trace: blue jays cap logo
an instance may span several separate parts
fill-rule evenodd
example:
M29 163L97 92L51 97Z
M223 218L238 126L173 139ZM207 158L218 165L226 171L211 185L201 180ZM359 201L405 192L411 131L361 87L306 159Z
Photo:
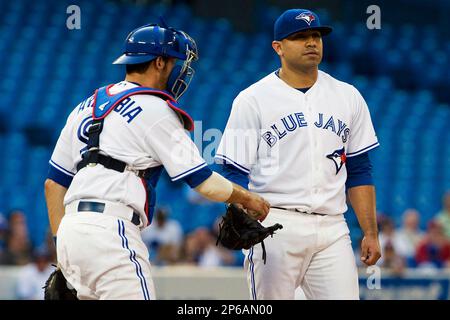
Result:
M334 151L330 154L326 155L327 158L332 160L334 162L336 170L336 175L338 174L342 167L346 162L347 157L346 156L345 151L345 147L342 148Z
M315 16L310 12L304 12L295 17L296 20L301 20L305 21L308 25L311 25L312 21L316 20L315 19Z

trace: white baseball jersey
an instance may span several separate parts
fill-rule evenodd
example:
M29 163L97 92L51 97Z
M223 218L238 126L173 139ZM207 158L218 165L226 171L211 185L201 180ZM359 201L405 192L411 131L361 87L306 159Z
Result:
M100 148L102 152L115 159L123 161L136 170L140 170L163 165L173 181L181 179L207 166L197 148L183 128L183 125L175 112L169 108L165 101L155 96L147 95L134 95L125 100L105 118L103 130L100 135ZM88 129L92 122L92 105L93 95L76 107L69 116L66 124L61 133L50 161L52 167L68 178L74 177L63 200L65 205L79 199L98 199L121 203L131 207L139 212L145 227L148 221L145 213L146 191L142 180L133 172L127 170L123 173L108 169L99 164L93 167L87 166L75 175L77 162L81 161L81 153L86 150L86 146L88 139ZM138 86L130 82L122 81L111 87L109 92L113 94Z
M249 190L258 193L275 206L287 208L296 208L302 211L329 214L341 214L347 210L345 190L347 175L345 164L346 158L358 155L379 146L367 105L357 89L346 83L337 80L325 72L319 71L318 78L314 85L305 93L290 86L282 80L273 72L241 92L234 101L229 119L223 136L215 156L232 164L249 175Z

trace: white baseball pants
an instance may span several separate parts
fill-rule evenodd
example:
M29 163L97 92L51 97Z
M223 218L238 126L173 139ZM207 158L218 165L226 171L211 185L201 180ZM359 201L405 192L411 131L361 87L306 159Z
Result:
M260 243L249 250L243 250L246 257L244 265L247 271L247 279L251 298L255 300L264 299L281 299L294 300L296 288L301 287L307 299L331 299L335 300L348 299L359 299L358 273L349 235L349 230L343 214L321 216L301 213L273 208L263 223L266 227L278 222L283 225L283 229L277 231L273 238L269 237L264 241L267 253L267 261L264 265L262 258L262 248Z
M92 212L66 212L59 227L57 237L57 259L64 275L68 281L77 291L78 299L83 300L99 299L114 300L155 300L155 292L151 272L148 250L142 240L138 226L124 219L102 213Z

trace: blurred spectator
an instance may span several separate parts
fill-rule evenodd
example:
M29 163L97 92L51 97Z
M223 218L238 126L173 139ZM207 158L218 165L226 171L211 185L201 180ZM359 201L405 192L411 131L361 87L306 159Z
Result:
M403 214L403 224L401 228L395 231L393 242L393 248L397 254L404 258L406 262L409 267L415 267L415 255L417 247L419 243L424 237L424 233L419 229L420 220L420 215L418 211L414 209L407 209Z
M184 192L189 203L186 207L187 213L187 230L192 230L200 226L210 226L214 224L216 218L224 212L225 205L222 203L210 201L191 188L187 184L184 187Z
M195 236L197 240L197 247L198 251L197 260L197 264L202 267L219 266L223 264L221 252L219 250L216 246L215 241L210 231L207 228L201 227L195 230Z
M380 228L379 238L382 256L377 264L382 267L389 269L395 274L400 274L404 271L406 262L404 257L400 253L402 249L400 248L407 246L402 243L403 239L403 233L399 234L396 232L393 220L389 217L385 215L381 214L378 217L379 228ZM413 247L413 257L415 252L415 247ZM407 222L411 224L412 228L412 222Z
M438 213L436 219L439 224L443 227L444 234L446 235L447 239L450 239L450 191L447 191L443 198L443 206L442 210Z
M210 230L204 227L200 227L195 230L186 237L184 249L184 262L197 265L203 267L207 267L227 265L233 264L234 258L230 252L216 246L216 240Z
M384 252L386 247L389 246L393 246L395 251L394 240L395 232L395 228L394 223L391 218L383 214L382 214L377 217L380 231L379 234L379 239L381 250L382 255L379 261L378 262L379 265L383 265L384 261Z
M43 247L33 251L33 262L23 267L18 276L17 289L17 298L24 300L44 300L44 291L43 287L46 281L54 269L50 264L51 255L47 248Z
M197 240L194 231L186 236L182 247L181 253L181 257L180 262L184 264L195 265L197 264L198 259L198 255L199 249L197 245Z
M8 225L6 218L4 217L2 213L0 213L0 255L6 248L6 239L7 235Z
M381 263L381 267L388 269L395 275L400 275L404 272L405 268L405 264L404 260L401 256L397 254L392 243L388 242L387 242L383 248L383 262Z
M423 240L419 245L417 249L416 256L416 260L418 267L427 268L425 267L433 268L437 268L450 267L450 243L445 236L441 225L434 220L429 222L427 232Z
M54 239L50 227L47 231L46 236L45 245L48 250L49 255L49 259L52 263L56 263L57 262L56 253L56 247Z
M379 238L381 247L384 247L384 244L389 241L392 242L394 238L395 232L395 228L393 220L388 216L381 214L381 215L377 217L378 221L379 229Z
M9 228L7 232L6 241L6 249L1 253L0 260L0 264L13 265L24 265L30 262L31 258L31 246L30 241L28 235L28 231L25 216L23 212L19 210L15 210L10 213L9 218L8 224Z
M179 259L180 252L183 239L183 231L179 222L168 217L169 213L166 209L160 208L156 210L155 219L151 225L142 231L142 238L149 250L151 262L156 265L172 264L177 262Z

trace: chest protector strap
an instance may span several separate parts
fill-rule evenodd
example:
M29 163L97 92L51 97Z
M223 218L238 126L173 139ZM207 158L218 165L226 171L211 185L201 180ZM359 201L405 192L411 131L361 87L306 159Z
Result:
M99 163L105 167L119 172L123 172L127 169L133 171L137 176L146 180L150 179L157 167L144 170L131 170L125 162L113 158L99 153L100 149L100 135L102 131L105 117L118 105L125 99L133 95L141 94L154 95L166 100L168 106L178 114L183 123L184 127L188 130L193 130L193 120L189 115L178 107L176 101L166 92L144 87L138 87L123 91L117 94L111 95L108 90L112 85L95 90L93 104L93 122L88 131L88 135L87 151L82 155L82 159L77 166L77 171L87 166L94 166Z

